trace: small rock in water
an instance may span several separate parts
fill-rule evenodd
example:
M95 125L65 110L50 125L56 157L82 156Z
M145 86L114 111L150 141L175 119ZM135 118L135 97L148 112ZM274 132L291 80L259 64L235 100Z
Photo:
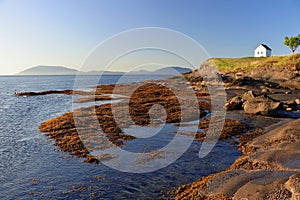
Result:
M96 164L99 164L99 160L97 159L93 156L89 155L90 156L87 156L85 160L84 161L84 162Z

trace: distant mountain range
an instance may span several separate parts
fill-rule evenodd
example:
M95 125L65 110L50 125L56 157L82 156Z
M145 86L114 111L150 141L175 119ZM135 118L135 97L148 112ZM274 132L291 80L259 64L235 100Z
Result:
M44 66L40 65L42 66L36 66L25 70L18 73L17 75L76 75L78 72L78 70L72 69L66 67L58 66Z
M125 72L97 71L82 72L75 69L59 66L47 66L39 65L41 66L37 66L24 70L15 75L78 75L76 74L85 75L96 75L102 73L104 73L110 75L121 75L125 73ZM129 72L129 74L136 75L158 74L159 75L174 75L191 71L191 69L190 68L176 67L168 67L160 69L153 71L149 71L145 70L135 71Z

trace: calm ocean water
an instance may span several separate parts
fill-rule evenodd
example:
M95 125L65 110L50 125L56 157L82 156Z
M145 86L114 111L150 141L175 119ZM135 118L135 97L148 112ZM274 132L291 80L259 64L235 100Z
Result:
M107 199L155 199L160 196L161 191L176 187L182 184L197 180L199 177L223 170L229 166L241 154L227 142L219 142L210 154L205 159L198 159L198 153L201 143L195 141L184 155L174 163L167 167L156 172L141 174L124 173L109 168L101 164L97 165L84 163L82 159L73 157L66 153L58 152L51 139L45 137L43 133L39 132L39 126L42 122L72 110L72 97L65 95L55 95L28 97L18 97L14 95L14 91L33 91L67 89L73 89L75 76L39 76L9 77L1 76L0 81L0 199ZM117 82L118 76L105 76L100 83L105 84ZM93 85L90 76L82 77L86 88ZM147 77L134 77L132 81L142 80ZM157 144L164 142L158 139Z

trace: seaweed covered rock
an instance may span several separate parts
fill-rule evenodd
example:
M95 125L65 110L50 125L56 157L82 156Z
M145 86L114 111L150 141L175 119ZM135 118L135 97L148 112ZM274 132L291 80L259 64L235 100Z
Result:
M247 130L247 127L243 124L235 119L227 118L224 122L224 126L221 133L220 138L220 139L225 140L239 135ZM200 141L203 141L205 138L210 125L211 118L209 117L207 118L201 119L200 124L199 122L198 128L204 130L197 133L195 137L195 138Z

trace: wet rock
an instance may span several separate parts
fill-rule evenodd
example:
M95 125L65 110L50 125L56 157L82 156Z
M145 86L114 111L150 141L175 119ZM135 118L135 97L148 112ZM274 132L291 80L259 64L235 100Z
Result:
M225 105L226 110L242 110L243 108L242 106L244 101L243 100L241 97L237 96L235 97L233 97L230 101L230 102Z
M257 98L250 99L246 101L243 105L244 110L246 113L253 114L258 114L268 116L272 116L276 115L276 114L279 109L281 105L281 103L279 102L275 102L269 98L261 97L255 97Z
M84 161L84 162L96 164L99 164L99 160L97 159L93 156L89 155L90 156L87 156L85 160Z

